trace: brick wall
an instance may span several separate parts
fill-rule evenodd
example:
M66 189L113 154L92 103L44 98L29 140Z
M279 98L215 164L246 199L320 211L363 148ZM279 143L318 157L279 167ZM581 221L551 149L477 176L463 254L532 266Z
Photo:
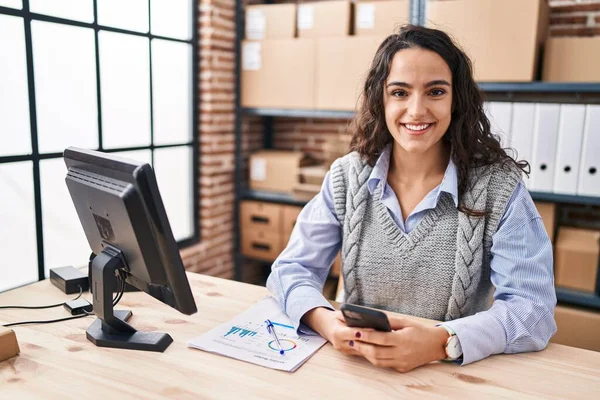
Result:
M229 278L233 277L234 180L234 147L235 55L234 50L235 28L235 0L196 0L199 11L199 47L200 55L199 98L200 132L199 150L200 168L200 243L185 249L181 253L186 269L211 275Z
M200 72L199 104L200 122L200 219L201 242L180 252L188 270L229 278L233 277L234 215L234 109L235 78L234 73L235 0L196 0L199 8ZM319 159L323 158L321 147L327 137L347 131L347 120L292 119L277 118L274 122L274 144L276 148L306 151ZM552 10L551 35L600 35L600 0L550 0ZM260 118L244 118L242 142L246 160L249 152L262 146L262 123ZM569 220L573 217L600 227L600 208L580 206L561 210L561 220ZM256 0L249 0L248 3L262 3Z
M550 30L551 36L589 36L600 35L600 0L550 0L549 3L551 7L551 28Z

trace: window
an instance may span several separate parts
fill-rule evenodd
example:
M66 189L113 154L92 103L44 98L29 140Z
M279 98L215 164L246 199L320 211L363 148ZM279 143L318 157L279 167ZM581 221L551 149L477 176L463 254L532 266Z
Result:
M197 45L195 28L197 12L191 0L7 0L0 1L0 169L0 292L47 277L49 269L68 265L85 266L89 257L90 250L70 198L65 182L66 169L61 154L68 145L114 153L152 164L175 238L182 247L198 240L198 160L196 102Z

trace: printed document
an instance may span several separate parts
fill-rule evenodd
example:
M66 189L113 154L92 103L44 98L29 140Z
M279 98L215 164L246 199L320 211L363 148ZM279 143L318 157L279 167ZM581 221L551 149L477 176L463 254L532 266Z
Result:
M188 346L194 348L226 356L266 367L292 372L296 370L322 346L326 343L325 339L319 336L298 335L291 322L273 297L267 297L244 312L227 322L188 342ZM279 340L279 347L273 336L267 329L265 320L270 320L274 327L275 334ZM284 354L279 354L282 349Z

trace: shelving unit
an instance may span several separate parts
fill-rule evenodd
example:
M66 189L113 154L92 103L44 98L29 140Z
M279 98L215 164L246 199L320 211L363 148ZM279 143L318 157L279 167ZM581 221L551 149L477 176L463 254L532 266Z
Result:
M288 194L246 189L241 189L241 196L243 200L253 200L262 201L292 205L303 206L308 202L297 198L296 198ZM540 192L530 192L533 200L541 202L549 202L565 204L576 204L600 206L600 197L593 197Z
M350 111L298 109L260 108L243 108L240 103L240 66L241 44L244 34L244 13L242 1L237 0L236 33L236 53L238 62L236 66L236 107L235 111L236 175L236 222L235 270L237 279L241 278L241 270L244 259L239 250L238 210L240 200L252 200L298 206L304 206L307 201L285 194L251 190L243 186L244 178L243 174L244 168L241 144L242 126L242 118L246 116L258 116L263 118L264 128L264 148L272 148L273 138L273 118L353 119L355 113ZM600 83L564 83L538 82L490 83L486 82L478 84L487 100L500 101L578 103L600 104ZM567 304L600 310L600 275L595 294L560 288L556 289L558 302ZM535 201L546 202L600 206L600 197L595 197L539 192L529 192ZM424 5L427 0L411 0L411 22L424 24Z
M264 108L243 108L243 114L249 116L275 117L302 118L322 118L349 119L353 118L355 113L352 111L317 110L301 109L286 109Z

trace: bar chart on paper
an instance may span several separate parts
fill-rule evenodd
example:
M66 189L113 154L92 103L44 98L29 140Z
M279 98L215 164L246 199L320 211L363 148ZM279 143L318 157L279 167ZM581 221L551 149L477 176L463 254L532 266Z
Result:
M293 372L299 367L326 342L323 338L316 336L299 336L288 318L273 298L268 297L262 300L246 311L233 319L188 342L187 346L219 354L271 368ZM266 328L266 319L270 319L284 354L280 354L276 341Z

